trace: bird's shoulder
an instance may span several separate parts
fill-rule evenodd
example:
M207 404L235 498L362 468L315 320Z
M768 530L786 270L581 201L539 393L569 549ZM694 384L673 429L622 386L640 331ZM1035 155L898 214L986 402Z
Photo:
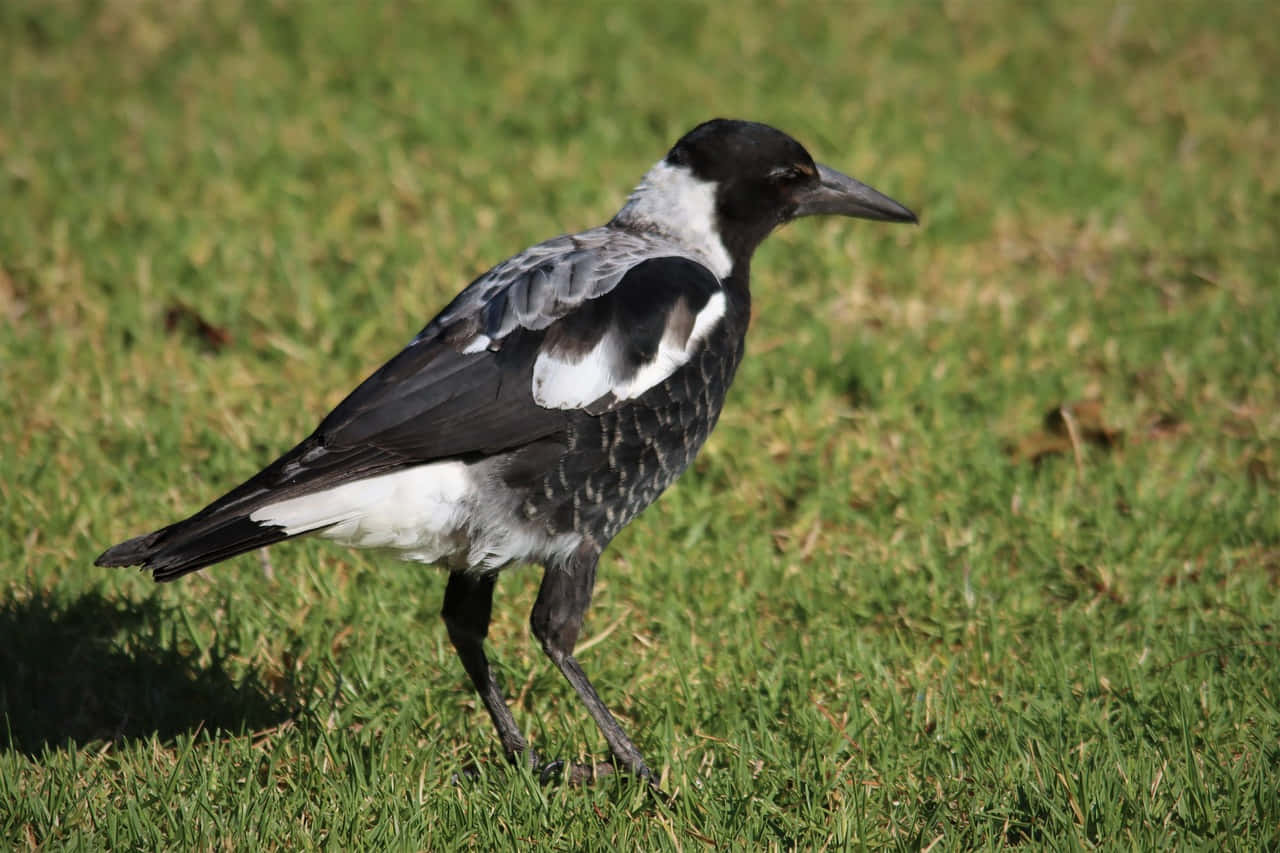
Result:
M455 348L473 352L494 346L517 329L540 331L617 289L640 265L665 267L675 283L692 281L695 289L704 289L707 278L719 282L710 270L707 257L660 233L620 228L608 225L575 234L565 235L537 244L490 269L461 291L416 337L414 343L442 340ZM638 284L633 274L628 282L628 290ZM703 268L692 276L690 264Z
M599 411L640 395L686 363L726 312L723 285L699 255L660 235L605 226L541 243L503 262L472 282L400 353L372 375L327 417L319 429L328 445L386 440L386 430L413 422L434 436L427 442L435 452L492 451L494 440L509 441L536 434L560 423L553 413L576 409ZM486 434L484 422L466 425L481 417L509 426L477 448L458 447ZM459 432L441 446L443 424L457 424Z

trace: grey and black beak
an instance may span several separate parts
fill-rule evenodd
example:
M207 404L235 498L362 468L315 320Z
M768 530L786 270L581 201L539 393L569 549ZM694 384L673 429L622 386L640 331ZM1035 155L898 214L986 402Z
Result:
M914 213L902 205L874 189L846 175L822 164L817 164L819 184L815 187L802 191L796 198L795 217L823 214L830 214L883 221L917 223L918 219Z

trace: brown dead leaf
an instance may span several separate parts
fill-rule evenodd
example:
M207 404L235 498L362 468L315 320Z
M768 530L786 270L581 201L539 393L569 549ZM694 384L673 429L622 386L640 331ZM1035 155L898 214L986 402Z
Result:
M1114 573L1106 568L1098 566L1091 567L1081 564L1077 564L1072 567L1072 572L1078 581L1090 588L1097 596L1106 598L1114 603L1124 603L1125 599L1116 587Z
M193 308L180 302L175 302L165 311L164 322L166 332L171 334L180 332L195 340L209 351L215 353L219 352L231 343L232 335L227 328L212 324Z
M1146 431L1147 438L1154 439L1175 438L1190 432L1190 426L1173 414L1167 413L1162 413L1152 420Z
M1028 461L1036 464L1046 456L1057 454L1074 453L1080 466L1083 445L1090 444L1110 450L1122 444L1123 433L1108 426L1103 416L1103 406L1101 400L1085 400L1056 406L1046 413L1043 420L1043 428L1026 436L1012 449L1011 454L1016 461Z
M1026 436L1012 449L1011 454L1016 461L1037 463L1047 456L1071 452L1072 445L1069 438L1040 430Z
M1086 442L1109 449L1120 444L1122 437L1122 433L1107 426L1103 417L1103 406L1101 400L1085 400L1056 407L1045 414L1044 419L1045 429L1056 434L1070 437L1073 427L1078 430L1079 438Z

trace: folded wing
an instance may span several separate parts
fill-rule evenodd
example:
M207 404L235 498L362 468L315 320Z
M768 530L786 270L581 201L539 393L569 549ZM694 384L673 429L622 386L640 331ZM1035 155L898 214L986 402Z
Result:
M254 521L272 516L270 508L309 495L331 493L322 504L337 517L362 511L360 507L331 507L334 497L363 494L362 489L340 488L361 480L445 461L474 461L565 433L573 418L597 414L645 394L688 362L725 312L724 294L715 275L688 255L645 254L640 243L631 252L601 257L581 245L556 253L538 246L475 281L405 349L361 384L325 418L313 434L249 480L185 521L115 546L97 559L100 565L143 565L164 581L257 547L315 529Z

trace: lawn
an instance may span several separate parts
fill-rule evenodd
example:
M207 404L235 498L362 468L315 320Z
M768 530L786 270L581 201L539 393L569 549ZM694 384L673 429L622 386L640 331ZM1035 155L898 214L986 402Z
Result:
M975 848L1274 849L1280 844L1280 38L1266 2L927 3L537 4L5 0L0 18L0 846L16 848L429 849ZM288 448L478 273L534 241L602 223L679 134L715 114L764 120L793 133L816 156L915 208L920 228L810 219L782 230L757 254L748 354L717 431L690 472L607 551L578 657L662 779L663 797L624 777L576 789L509 768L438 619L445 579L437 570L307 540L244 556L171 585L91 565L101 548L192 512ZM522 566L500 581L490 648L519 720L543 753L603 758L604 740L526 627L540 571Z

